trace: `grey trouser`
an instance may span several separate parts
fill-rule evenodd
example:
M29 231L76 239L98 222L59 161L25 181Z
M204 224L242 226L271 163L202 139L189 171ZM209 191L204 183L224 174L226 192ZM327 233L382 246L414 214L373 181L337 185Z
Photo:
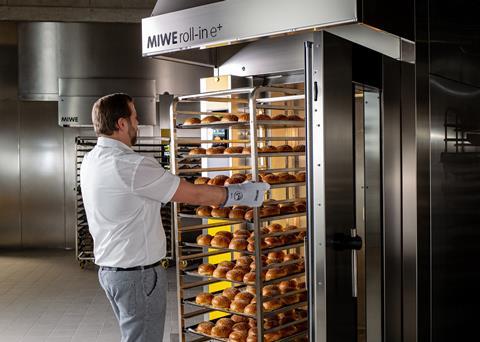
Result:
M115 271L99 270L99 281L107 296L110 302L120 327L122 337L121 342L155 342L163 340L166 309L167 279L167 275L165 270L160 266L145 270L131 271Z

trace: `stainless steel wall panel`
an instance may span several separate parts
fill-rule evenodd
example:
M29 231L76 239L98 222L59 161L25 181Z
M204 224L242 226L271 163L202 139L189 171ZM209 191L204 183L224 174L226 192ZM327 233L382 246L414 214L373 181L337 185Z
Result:
M24 100L47 100L56 101L58 97L58 56L57 52L58 46L58 41L57 36L59 23L45 22L39 22L37 23L18 23L19 56L18 60L19 68L19 97Z
M403 335L404 341L418 341L417 335L417 239L417 156L415 94L415 66L404 63L401 63L401 106L402 124L401 128L402 136L402 228L403 286Z
M19 151L19 138L18 105L16 100L1 100L0 103L0 200L0 247L17 247L21 245L20 202L20 182Z
M366 311L366 322L367 342L382 342L383 310L382 305L383 301L382 294L382 238L383 234L382 219L382 197L381 154L381 112L380 95L379 91L365 89L364 94L365 156L365 207L364 211L365 227L364 243L365 259Z
M384 56L383 61L383 106L382 115L383 149L382 153L383 163L383 201L384 209L383 214L384 242L384 340L390 342L402 342L402 270L403 266L402 259L402 200L401 127L400 95L401 91L399 79L401 80L400 63Z
M65 248L64 185L64 166L63 129L57 125L57 102L20 102L19 106L21 131L20 132L21 197L22 243L23 247L46 247Z

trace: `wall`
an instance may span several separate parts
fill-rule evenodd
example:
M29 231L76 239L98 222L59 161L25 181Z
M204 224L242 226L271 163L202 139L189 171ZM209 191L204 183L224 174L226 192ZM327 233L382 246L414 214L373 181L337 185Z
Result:
M42 248L73 248L75 235L75 186L76 182L75 147L75 136L93 135L91 128L63 128L58 125L58 112L56 99L59 77L85 78L106 77L133 77L156 79L158 94L168 91L174 94L183 94L199 91L199 78L212 75L211 69L142 58L140 52L140 26L104 24L70 24L48 23L54 31L48 45L42 47L45 56L55 56L49 61L47 57L40 64L33 54L30 60L20 57L23 52L19 32L24 33L29 24L0 23L0 244L0 248ZM129 57L139 59L129 64L124 57L116 67L114 62L123 50L128 51ZM142 133L158 135L159 129L151 126L142 128ZM59 35L57 31L59 25L66 25L64 31L71 34L70 40L64 34ZM63 43L63 49L59 49L58 38L68 44L69 50ZM57 52L66 50L57 60ZM54 48L46 52L48 46ZM122 34L128 31L128 37Z

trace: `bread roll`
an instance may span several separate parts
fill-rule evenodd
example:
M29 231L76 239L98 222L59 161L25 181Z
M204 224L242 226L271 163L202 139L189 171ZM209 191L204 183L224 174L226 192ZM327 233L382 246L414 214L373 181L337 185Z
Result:
M264 310L268 312L273 311L279 309L283 306L282 301L279 299L274 299L274 300L263 302L263 306Z
M283 261L286 262L290 261L297 260L301 259L301 256L296 253L289 253L291 254L286 254L284 257Z
M256 120L259 121L271 120L271 117L269 115L263 114L259 114L256 116Z
M228 318L224 317L226 318L222 318L218 320L217 319L216 325L218 326L227 327L231 330L233 326L235 323L232 319Z
M220 262L217 266L218 267L224 267L229 269L230 270L234 268L236 264L235 262L231 261L224 261Z
M243 147L239 146L232 146L225 149L224 154L235 154L242 153L243 151Z
M279 263L283 262L285 257L285 253L282 251L274 251L276 252L272 252L268 253L267 258L269 260L274 260L275 263Z
M237 239L239 238L231 240L231 241L229 245L229 249L237 250L238 251L243 251L247 249L248 243L245 239Z
M196 209L196 215L204 217L210 217L212 209L209 207L205 206L201 206L197 208Z
M256 276L254 272L250 272L246 274L245 273L243 280L244 283L249 284L255 284Z
M233 233L232 233L229 231L221 230L223 231L219 231L215 233L215 236L223 236L229 239L230 241L233 237Z
M215 324L211 322L203 322L197 325L196 331L207 335L211 335L211 332Z
M294 326L289 326L284 328L280 330L279 329L279 333L283 339L283 337L288 337L297 333L297 328Z
M234 230L233 237L235 238L248 239L250 235L250 232L248 230L244 229L240 229L235 231ZM238 209L233 209L232 211L236 210L240 210ZM239 209L242 210L244 209Z
M250 265L253 261L253 259L247 255L246 255L239 257L237 260L237 266L241 266L250 267Z
M253 214L254 216L253 209L251 209L249 210L245 213L244 219L250 221L254 220L253 219Z
M201 155L206 154L206 150L203 148L194 148L189 151L188 155Z
M225 150L225 148L223 147L211 147L207 149L206 152L207 155L212 155L223 154Z
M286 204L281 206L280 207L280 212L282 215L286 214L290 214L298 212L297 211L296 207L294 205ZM213 209L212 211L212 217L213 215Z
M256 290L255 286L250 286L250 285L246 287L245 291L254 295L255 295L256 291Z
M263 181L270 184L276 184L280 183L280 179L277 175L273 174L269 174L262 177L262 179Z
M278 175L280 183L285 183L296 182L296 176L288 173L282 173L278 174Z
M277 152L277 148L276 147L271 145L266 145L268 146L264 146L260 148L259 147L259 152L266 153L273 153Z
M222 117L221 122L236 122L238 121L238 117L235 115L231 114L227 114Z
M212 294L208 293L201 293L196 296L196 303L200 305L211 305L212 301L214 297Z
M296 211L299 212L305 212L306 210L306 206L303 204L294 204L294 206L293 206Z
M303 121L305 120L301 117L297 115L289 115L288 118L289 121Z
M283 230L283 226L280 224L276 223L272 223L266 227L268 231L268 233L273 233L282 232Z
M201 122L201 120L199 118L193 117L191 118L186 119L183 123L183 125L187 125L200 124Z
M299 228L295 225L285 225L282 230L282 231L286 232L289 231L296 230Z
M269 269L266 274L266 281L272 280L280 278L287 276L287 273L285 269L283 268L271 268L273 269Z
M306 231L304 231L297 234L297 239L303 241L306 236Z
M262 289L262 293L264 297L272 297L277 296L281 294L281 292L278 286L276 285L267 285Z
M306 150L306 149L305 145L297 145L293 147L294 152L305 152Z
M272 120L279 120L284 121L288 120L288 116L283 114L279 114L274 116L273 115Z
M248 333L249 328L250 329L248 322L248 320L246 317L242 317L246 320L239 322L233 325L232 330L233 331L242 331L245 333L245 337ZM233 318L232 319L233 321Z
M249 122L250 118L249 120L249 114L243 114L239 116L238 119L239 122Z
M224 236L218 235L216 235L211 241L210 245L213 247L222 248L228 248L230 241L229 239Z
M230 307L231 301L226 297L221 295L217 295L212 299L212 303L211 305L216 308L228 309Z
M246 342L247 336L247 331L240 330L238 331L232 331L229 336L228 341L231 342Z
M258 341L256 336L248 336L246 340L246 342L256 342Z
M206 124L221 121L219 120L221 119L216 116L207 116L202 119L201 118L201 122L202 124Z
M257 336L257 331L256 326L257 328L257 323L256 319L250 318L248 318L248 323L250 327L249 332L248 330L248 335L251 336Z
M216 268L214 265L207 263L205 264L201 264L198 268L198 272L200 275L207 276L212 276Z
M299 302L299 295L297 294L293 294L295 295L287 296L282 298L282 303L285 305L291 305Z
M264 319L264 329L266 330L274 328L278 326L279 326L279 320L273 317L269 317Z
M236 288L234 287L229 287L225 289L224 289L222 293L222 295L226 297L232 301L234 300L236 295L241 292Z
M235 312L242 313L244 312L244 308L250 303L248 303L244 301L233 301L230 306L230 310Z
M243 148L242 154L251 154L251 149L250 147L247 147Z
M244 309L244 314L251 315L255 315L256 313L256 304L251 304L247 305Z
M225 181L224 186L227 186L233 184L240 184L244 182L244 180L242 178L238 177L230 177Z
M218 208L212 209L211 214L212 217L219 218L225 218L229 217L230 209L225 207L221 208Z
M266 244L268 248L271 248L282 245L282 243L281 238L277 237L273 237L269 236L264 239Z
M265 207L260 209L260 217L264 217L275 216L280 215L280 208L276 207Z
M304 172L298 172L295 176L297 181L300 182L305 182L306 177L306 173Z
M210 334L212 337L227 338L229 335L231 331L228 327L215 325L212 329Z
M234 299L237 301L242 301L247 302L247 304L251 302L251 301L255 296L252 294L248 292L239 292L235 297Z
M216 278L219 278L224 279L226 276L227 272L231 271L228 268L224 267L217 267L213 273L212 276Z
M251 253L255 252L255 245L252 241L252 243L249 243L247 247L247 251L251 252ZM267 245L264 240L265 239L261 239L261 249L263 249L267 247ZM252 268L252 267L254 268L255 267L255 263L253 263L249 266Z
M196 239L197 244L199 245L206 246L210 246L211 241L213 238L211 235L207 234L205 235L199 235Z
M278 286L278 287L282 293L283 294L289 292L296 291L297 289L297 281L294 279L289 279L291 280L286 280L281 282Z
M298 294L299 298L299 302L304 302L308 300L308 296L307 292L302 292Z
M242 281L245 274L245 272L241 272L243 271L236 269L235 269L228 271L226 274L226 279L233 281L240 282Z
M199 177L195 179L194 184L198 184L196 185L203 184L207 184L210 179L209 177Z
M231 318L232 321L235 322L235 326L238 323L247 323L248 326L248 323L249 319L243 316L237 315L232 315ZM248 331L248 328L247 329Z
M293 148L289 145L285 144L286 145L282 145L275 147L277 148L277 152L293 152Z

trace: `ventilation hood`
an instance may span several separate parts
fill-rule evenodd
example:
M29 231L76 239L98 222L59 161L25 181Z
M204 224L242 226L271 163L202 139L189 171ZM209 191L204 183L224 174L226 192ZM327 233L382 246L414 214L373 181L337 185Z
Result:
M414 43L395 34L390 33L361 21L365 16L364 3L372 0L244 0L231 0L175 1L159 0L151 17L142 19L142 55L148 57L196 61L206 65L217 66L221 65L222 54L230 45L249 42L262 38L284 36L318 30L326 30L341 37L385 54L390 57L411 62ZM207 48L218 48L216 53L208 52ZM195 54L187 53L194 48ZM406 6L398 1L397 6Z

